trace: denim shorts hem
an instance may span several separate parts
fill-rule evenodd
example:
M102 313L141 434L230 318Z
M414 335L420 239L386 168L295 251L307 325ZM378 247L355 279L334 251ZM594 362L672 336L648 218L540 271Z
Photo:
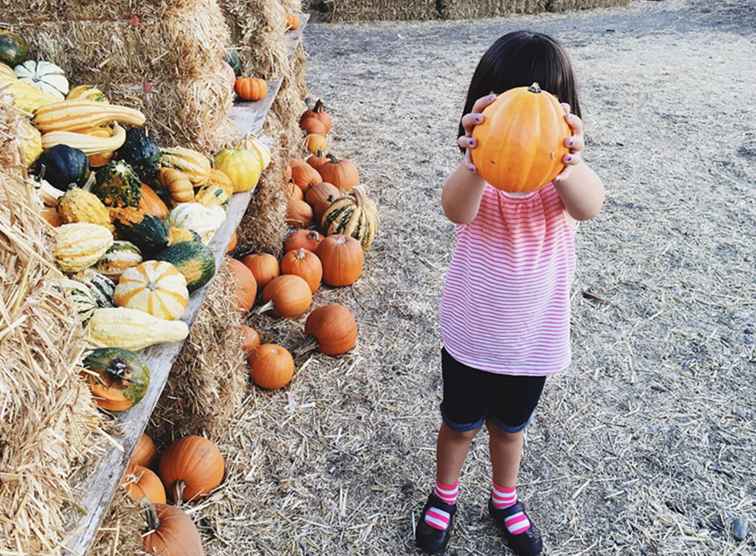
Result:
M485 419L481 418L480 419L471 423L457 423L453 421L446 417L442 411L441 413L443 421L449 428L456 432L467 432L479 429L483 426L484 420Z

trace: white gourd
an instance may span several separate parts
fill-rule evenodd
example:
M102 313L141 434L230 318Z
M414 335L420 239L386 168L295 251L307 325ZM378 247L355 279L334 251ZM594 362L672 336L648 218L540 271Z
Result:
M62 68L50 62L29 60L18 66L14 70L19 80L28 82L35 86L44 92L60 100L64 100L69 91L69 83Z
M182 203L175 207L169 215L168 222L169 227L173 226L191 230L198 234L204 244L208 244L226 219L226 214L223 207L217 206L206 207L199 203Z

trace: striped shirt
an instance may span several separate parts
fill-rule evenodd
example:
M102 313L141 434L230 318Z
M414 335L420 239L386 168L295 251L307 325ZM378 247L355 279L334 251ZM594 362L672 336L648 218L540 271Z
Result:
M571 359L570 336L570 291L575 269L575 229L553 184L549 184L537 192L520 196L509 195L486 184L478 214L470 224L457 226L455 248L443 290L440 309L440 324L442 340L447 352L460 362L472 368L499 374L540 376L552 374L568 367Z

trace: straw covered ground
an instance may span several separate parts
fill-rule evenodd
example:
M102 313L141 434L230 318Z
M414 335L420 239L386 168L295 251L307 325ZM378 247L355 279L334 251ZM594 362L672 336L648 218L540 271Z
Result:
M298 376L288 391L271 395L250 389L229 436L220 442L228 455L229 479L223 488L194 510L212 555L271 554L410 554L413 523L431 485L440 388L436 306L452 243L452 226L443 218L438 199L442 179L458 158L454 145L457 118L473 66L494 38L511 29L533 28L554 34L569 47L579 72L589 140L586 157L606 181L610 197L602 215L579 229L579 269L573 297L574 363L571 370L549 381L528 438L520 491L544 533L548 554L735 555L755 552L754 535L738 542L732 525L754 519L756 432L754 428L754 255L756 155L756 109L747 92L756 88L756 4L752 1L670 0L666 2L634 2L626 9L469 22L312 27L308 32L310 88L329 102L336 122L335 151L360 163L364 182L381 206L382 231L367 261L368 273L353 289L320 292L317 302L340 301L356 311L361 328L360 348L346 359L300 356ZM459 518L450 554L501 554L500 542L483 509L489 485L486 434L480 434L464 472ZM258 316L252 321L266 337L294 349L304 341L298 326Z

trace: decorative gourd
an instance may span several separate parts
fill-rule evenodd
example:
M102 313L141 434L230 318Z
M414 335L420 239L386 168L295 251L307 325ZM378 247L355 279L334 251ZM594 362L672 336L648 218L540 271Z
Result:
M322 101L318 100L312 109L304 112L299 120L300 128L311 134L314 133L325 135L330 133L332 126L332 120L329 114L328 114Z
M13 99L13 103L14 107L30 116L41 108L58 102L56 98L44 92L40 89L25 81L14 80L10 81L4 79L0 81L0 92L4 95L10 95Z
M143 183L141 185L141 197L138 209L157 218L163 220L167 218L169 214L169 210L165 203L150 186Z
M473 136L477 143L477 147L471 150L471 159L482 179L496 188L510 192L529 192L534 191L551 182L564 168L564 158L569 152L564 142L571 134L564 112L558 99L546 91L542 91L537 82L529 87L520 87L508 90L484 110L485 121L474 129Z
M126 139L126 132L119 124L114 124L113 128L101 127L88 130L84 133L78 132L61 131L45 133L42 137L43 148L48 149L61 144L80 150L90 157L99 156L95 159L95 163L98 167L104 165L100 161L104 158L112 159L112 153L123 145Z
M100 408L116 412L127 411L143 398L149 386L150 378L150 371L148 367L137 354L125 349L115 348L100 348L92 351L83 361L83 366L87 371L87 380L95 402ZM101 309L98 311L111 311L114 309Z
M294 31L298 30L301 25L300 19L298 15L290 13L287 13L286 18L286 26L287 30Z
M227 64L232 68L236 77L241 76L242 72L242 62L238 52L236 49L227 49L225 55L224 59Z
M72 303L82 323L86 324L98 307L97 301L92 291L84 284L78 281L69 279L60 279L55 282L55 286L65 293Z
M284 191L286 195L287 199L292 200L292 199L302 201L304 200L304 194L298 186L292 182L287 182L289 183L284 184Z
M248 356L261 345L261 341L259 333L254 328L245 325L241 325L240 328L242 336L242 351Z
M182 500L193 501L208 495L221 484L224 476L225 464L223 457L215 444L204 437L192 435L178 440L167 449L160 459L159 470L160 477L172 499L179 505Z
M137 246L146 258L164 249L168 244L168 235L166 226L162 221L149 214L144 213L138 209L130 208L111 209L110 213L118 237L131 242Z
M358 335L357 322L351 311L342 305L336 304L330 304L314 310L307 318L305 326L305 334L315 338L320 352L331 356L338 356L350 351L356 346Z
M135 502L139 502L145 499L154 504L165 504L167 500L164 487L158 476L152 471L144 466L134 465L130 465L122 482L130 498Z
M323 215L321 221L321 227L326 235L341 234L352 237L358 240L366 252L370 248L377 232L379 223L377 209L372 200L368 199L360 189L355 189L352 194L341 198L332 203Z
M22 162L27 168L31 167L43 152L42 141L42 137L38 130L25 118L19 118L16 130L16 139L21 157Z
M185 278L170 262L149 260L124 271L115 290L114 301L117 306L140 310L158 318L166 320L176 320L182 316L188 304L189 296Z
M257 294L258 286L254 276L249 268L236 259L228 258L228 265L234 280L235 284L234 296L237 308L243 313L247 313L253 307Z
M290 226L297 228L305 228L311 226L313 219L313 212L311 207L306 202L294 199L289 199L287 203L286 223Z
M321 243L317 252L323 266L323 282L331 286L349 286L355 283L362 274L364 263L364 254L360 243L353 238L342 235L332 235L325 238Z
M143 259L141 252L137 246L128 241L116 240L103 257L96 263L94 270L114 280L118 280L125 271L142 263Z
M312 155L320 155L328 150L328 141L326 135L316 134L309 134L305 139L304 145L306 150Z
M179 508L171 505L157 504L147 507L146 514L148 532L143 537L143 551L154 556L205 556L200 535L191 518Z
M171 226L168 231L168 240L169 246L175 245L179 243L191 241L201 241L200 236L191 230L184 228L180 228L175 226Z
M265 253L247 255L241 261L252 273L259 288L263 288L273 279L279 276L280 272L278 260L273 255Z
M63 225L55 229L55 239L53 253L56 262L63 272L74 273L88 268L96 263L107 251L113 243L113 236L108 228L94 224L86 223L74 223Z
M90 85L79 85L72 88L67 95L65 100L84 100L103 103L109 103L109 102L106 96L102 91L95 87Z
M89 176L89 162L85 153L77 149L64 145L57 145L43 152L39 157L35 165L38 174L44 174L44 179L57 189L65 191L72 187L85 185Z
M96 174L97 178L96 182L91 191L100 198L106 206L114 208L132 207L138 208L141 198L141 183L132 169L125 161L113 161L106 166L98 170Z
M258 101L264 99L268 93L268 88L267 83L264 79L249 77L241 77L236 79L234 85L234 89L239 98L244 101Z
M322 167L330 161L326 156L319 157L321 156L311 155L306 160L307 164L311 166L314 169L319 172Z
M173 168L182 172L187 175L191 182L196 186L205 185L208 181L210 175L211 167L210 160L205 156L197 151L191 149L180 147L175 147L168 149L162 149L162 155L160 160L160 164L165 167Z
M305 196L305 200L312 208L315 220L320 223L323 215L335 201L342 197L343 193L338 188L331 184L323 181L322 183L311 186L308 190Z
M256 153L262 162L262 168L263 170L270 165L272 158L271 152L269 148L259 140L258 140L256 136L252 134L248 134L241 142L239 148L250 150Z
M86 100L66 100L46 105L36 110L32 122L43 134L58 131L66 131L79 132L115 122L129 126L140 127L145 124L145 116L140 111L127 107Z
M324 181L320 174L311 166L302 160L293 160L290 162L292 169L292 180L305 194L308 188Z
M281 273L288 275L295 275L304 279L309 286L313 294L320 288L323 273L322 264L319 259L313 252L301 248L296 250L290 251L285 255L281 262Z
M58 202L58 211L64 223L69 223L86 222L103 226L112 231L112 226L108 210L96 195L84 189L76 187L71 189L61 196Z
M285 241L284 246L284 251L287 253L293 250L303 248L313 252L317 253L319 246L323 239L323 236L318 232L314 230L298 230L290 234Z
M140 466L150 468L157 454L157 448L151 437L144 432L140 437L132 453L129 465L136 466Z
M260 346L248 356L252 380L257 386L269 390L275 390L287 386L292 380L294 373L294 361L292 355L284 348L275 344L265 344Z
M0 30L0 62L9 66L13 67L25 61L27 57L29 48L28 44L24 38L18 34L8 30Z
M223 208L218 206L207 207L197 203L184 203L175 207L170 213L167 221L169 226L175 226L192 230L197 233L205 244L209 243L217 231L223 224L226 218L226 214Z
M302 315L308 311L312 303L312 292L308 283L302 277L291 275L282 275L272 280L263 290L263 300L266 304L261 306L257 313L262 313L272 309L277 316L293 319Z
M156 255L154 259L169 262L186 278L188 291L192 292L208 283L214 275L216 270L214 253L200 241L185 241L171 246Z
M227 246L226 251L227 254L233 252L236 248L238 244L238 235L236 230L234 230Z
M229 186L221 185L209 184L203 187L196 195L196 201L206 207L218 206L223 207L230 199L233 193L233 187L229 182ZM215 170L212 172L222 173Z
M53 96L60 100L64 100L66 95L69 91L69 84L64 71L56 65L49 62L28 60L22 64L16 66L14 70L19 80L28 82L39 88L44 92Z
M73 279L82 283L88 288L94 297L99 308L108 308L113 306L113 297L115 289L115 285L112 280L90 268L74 275Z
M187 175L180 171L172 168L161 168L158 172L158 178L161 185L169 192L171 199L174 203L190 203L194 201L194 187Z
M107 151L91 154L85 152L88 156L90 167L95 169L106 165L112 161L114 153L112 149ZM114 130L107 127L100 128L96 128L87 132L87 137L97 137L111 141L112 141L115 146L115 141L113 140L114 132L119 130L123 135L123 139L125 141L126 132L119 125L117 130L115 128L118 124L114 124ZM58 133L63 133L68 134L71 132L55 132ZM123 141L116 144L122 146ZM64 144L70 144L64 141L63 141ZM55 134L47 134L47 136Z
M5 82L18 80L13 68L5 64L0 63L0 81Z
M258 155L253 151L246 149L227 149L220 152L215 158L215 168L226 174L232 182L235 193L250 191L255 189L260 178L262 169L262 162Z
M170 321L159 319L142 311L122 307L97 309L86 327L85 336L87 341L95 347L116 347L134 351L138 351L155 344L182 341L188 336L188 326L182 321Z
M118 160L122 160L129 164L141 181L151 186L157 185L157 172L160 167L161 153L159 146L149 137L146 130L142 128L130 128L126 133L126 139L122 147L116 151L114 156Z
M322 180L332 184L344 192L351 192L359 183L359 173L355 165L349 160L340 160L332 155L328 155L328 162L320 167L318 171L322 177Z

